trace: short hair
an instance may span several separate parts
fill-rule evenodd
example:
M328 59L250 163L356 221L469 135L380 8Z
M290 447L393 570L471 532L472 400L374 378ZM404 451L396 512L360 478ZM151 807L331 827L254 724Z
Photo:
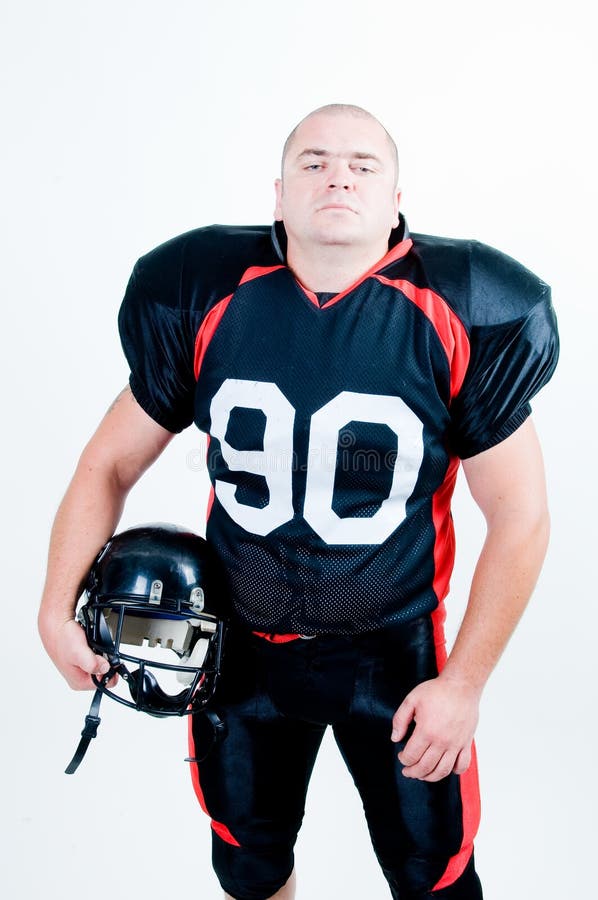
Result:
M286 140L283 147L281 163L281 173L283 172L285 160L292 142L295 137L298 130L303 123L313 116L321 113L333 115L344 114L349 114L357 117L370 119L376 122L383 130L386 136L394 162L397 179L398 181L399 163L397 145L388 131L376 117L368 111L361 107L353 104L332 103L320 107L312 111L302 118L292 130Z

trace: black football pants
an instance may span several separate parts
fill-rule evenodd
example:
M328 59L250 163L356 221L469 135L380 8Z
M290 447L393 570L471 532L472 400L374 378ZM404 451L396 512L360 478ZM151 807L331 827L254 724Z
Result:
M473 861L473 839L479 819L479 801L475 760L463 776L451 775L436 784L403 777L397 755L403 745L390 742L391 718L405 696L417 683L437 675L436 651L430 617L423 617L390 632L353 638L329 636L275 643L239 630L228 634L222 677L213 707L226 724L226 736L212 747L203 761L191 763L192 778L200 802L213 821L213 864L223 889L237 900L266 900L286 882L294 866L293 850L304 812L306 791L318 750L327 725L331 725L338 746L362 798L373 847L395 900L480 900L482 892ZM193 716L190 731L191 757L201 759L213 740L213 727L203 715Z

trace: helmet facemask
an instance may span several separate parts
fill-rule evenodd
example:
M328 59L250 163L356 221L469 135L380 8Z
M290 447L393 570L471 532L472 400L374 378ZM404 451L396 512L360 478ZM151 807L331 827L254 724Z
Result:
M216 617L198 612L195 616L193 608L167 613L127 599L104 599L87 601L78 615L84 625L91 648L110 662L111 670L102 678L92 676L96 686L113 699L129 707L157 716L184 715L201 709L211 699L220 667L223 624ZM121 677L115 686L108 688L107 683L116 672Z
M77 613L77 619L84 629L90 649L109 660L110 669L103 677L91 675L96 690L77 751L66 771L70 774L77 768L100 722L98 714L103 694L130 708L161 718L202 712L210 719L215 729L222 733L217 715L206 708L213 696L219 676L225 629L225 586L222 572L212 550L202 537L172 525L142 525L117 534L102 548L90 570L85 594Z

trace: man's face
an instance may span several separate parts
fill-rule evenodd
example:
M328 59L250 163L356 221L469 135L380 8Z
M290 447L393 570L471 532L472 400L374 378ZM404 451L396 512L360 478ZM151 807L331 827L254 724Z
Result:
M284 164L283 177L275 182L276 196L275 219L283 221L290 242L305 247L312 245L343 245L378 250L386 246L391 229L398 224L399 195L396 190L396 162L386 133L376 120L351 114L333 114L320 113L311 116L299 126L288 149Z

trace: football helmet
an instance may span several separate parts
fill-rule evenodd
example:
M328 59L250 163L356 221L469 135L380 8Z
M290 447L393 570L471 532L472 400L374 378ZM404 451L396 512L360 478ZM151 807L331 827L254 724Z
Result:
M109 661L110 669L103 677L91 676L97 689L82 735L83 755L99 724L97 714L101 697L105 694L128 707L159 717L184 715L203 710L212 698L220 672L226 617L226 590L224 577L210 545L201 537L175 525L158 523L133 527L113 536L100 551L91 568L77 618L85 630L89 647ZM66 773L74 771L80 761L76 754ZM118 675L117 683L108 686L114 675Z

